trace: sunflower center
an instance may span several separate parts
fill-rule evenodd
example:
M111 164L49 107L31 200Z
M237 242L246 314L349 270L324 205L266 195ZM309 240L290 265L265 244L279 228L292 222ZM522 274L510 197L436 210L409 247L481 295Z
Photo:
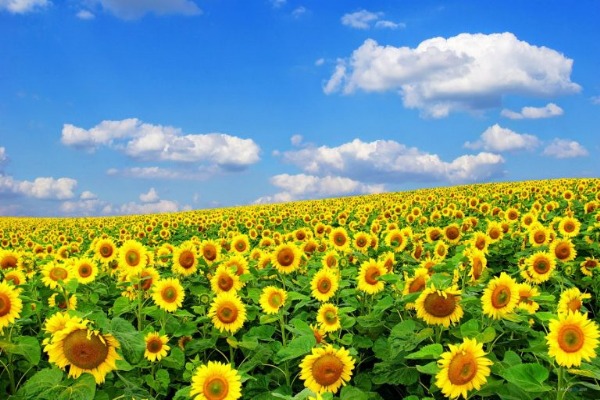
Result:
M455 227L448 227L450 228L446 229L446 237L450 240L454 240L458 238L460 234L459 230Z
M473 273L473 277L474 279L478 279L481 275L483 270L483 265L482 261L478 258L475 258L473 261L472 269Z
M346 242L347 241L346 237L343 233L339 233L339 232L334 235L334 240L335 244L339 246L343 246Z
M506 306L510 302L511 298L511 293L510 288L505 285L501 285L496 287L493 292L491 297L491 301L493 308L500 309Z
M362 248L362 247L366 246L367 242L365 238L359 237L356 242L357 246Z
M164 301L168 303L172 303L176 301L178 296L178 292L176 288L171 286L166 286L168 287L163 288L161 292L161 297Z
M585 337L583 332L579 326L575 325L566 325L561 328L558 334L558 343L561 349L567 353L571 353L579 351L583 346L585 341Z
M381 274L378 268L372 267L370 267L365 273L365 281L370 285L375 285L378 283L378 279L377 279Z
M332 284L331 286L331 281L327 278L321 278L318 283L317 286L318 291L322 294L326 294L330 291Z
M188 250L183 250L185 251L182 251L179 257L179 262L180 264L184 269L188 269L193 267L195 259L193 254L192 252Z
M500 231L498 229L494 228L495 229L491 229L489 233L490 238L494 240L498 239L500 235Z
M216 313L217 317L222 323L226 323L228 324L233 322L237 320L238 314L238 310L236 306L232 303L226 302L219 307Z
M478 238L475 244L476 248L480 249L478 250L483 250L485 247L486 242L484 238Z
M269 296L268 301L269 305L274 308L278 308L282 305L283 299L280 293L278 292L274 292Z
M2 317L8 314L11 310L11 304L12 306L10 299L7 294L3 293L0 293L0 317Z
M216 251L213 246L205 246L203 249L203 255L205 259L209 261L213 261L216 257Z
M472 354L462 352L464 353L459 353L454 356L449 364L448 371L448 380L454 385L463 385L468 383L476 376L478 368L476 360Z
M322 386L328 386L333 384L341 378L343 372L344 366L343 362L337 356L330 354L325 354L314 362L311 369L313 377L318 384Z
M1 268L4 269L12 268L17 266L17 258L11 255L6 255L8 256L3 257L0 263Z
M410 283L409 288L409 293L415 293L420 291L424 288L426 283L424 277L420 276L418 276Z
M565 232L570 233L574 231L575 230L575 226L573 222L569 221L568 221L564 224L563 228Z
M68 274L67 270L61 267L55 267L53 268L52 268L49 274L49 276L52 280L56 281L63 280L67 278Z
M567 244L563 243L561 243L556 247L555 252L556 257L561 260L567 259L570 255L570 248Z
M243 241L237 241L235 245L236 250L240 252L242 252L246 250L246 243Z
M106 244L101 246L99 251L102 257L109 257L113 254L113 250L112 246Z
M534 242L537 244L542 244L545 242L546 238L546 237L545 233L541 231L537 231L534 235Z
M16 286L19 286L21 283L19 277L13 274L11 275L7 275L5 276L5 280L11 282Z
M135 250L129 250L125 255L125 259L128 265L132 267L135 267L140 263L141 259L140 254Z
M140 275L141 285L141 289L145 291L149 290L151 287L153 283L153 278L149 273L145 272L144 272ZM136 288L137 290L137 286L136 284Z
M80 277L85 278L89 277L92 273L92 268L90 265L86 264L83 264L79 266L78 271Z
M578 298L574 298L569 301L567 305L568 309L574 312L575 312L579 311L582 305L582 303L580 299Z
M109 347L97 334L93 334L88 337L88 329L79 329L69 334L63 341L63 349L65 357L72 365L85 370L90 370L96 368L106 361L108 355Z
M286 267L290 266L294 262L294 258L295 256L293 250L288 248L282 248L277 255L277 260L280 265L284 267Z
M326 258L326 263L328 267L335 267L337 264L337 260L334 256L330 256Z
M547 273L550 269L550 264L544 259L538 259L533 263L533 267L535 271L539 274L543 274Z
M338 318L337 313L333 310L327 310L324 314L324 318L327 323L330 324L334 324L336 323Z
M441 318L446 317L452 314L456 308L456 298L452 295L446 295L446 297L442 296L438 292L434 292L427 295L424 301L424 308L427 312L427 313L436 317Z
M234 284L233 278L230 276L226 274L221 274L219 277L218 282L218 286L221 290L226 291L230 291Z
M163 346L162 341L158 338L152 338L147 342L146 347L149 352L153 353L157 353L161 351Z
M219 376L213 376L205 381L203 389L203 394L207 400L221 400L227 397L229 390L229 384L226 380Z

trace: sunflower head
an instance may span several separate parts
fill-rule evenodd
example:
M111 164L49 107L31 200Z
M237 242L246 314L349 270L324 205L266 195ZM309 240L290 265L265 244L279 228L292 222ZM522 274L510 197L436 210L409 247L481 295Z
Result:
M415 302L415 306L417 313L417 317L423 320L430 325L442 325L445 327L449 327L451 323L457 323L463 317L463 311L460 305L461 296L461 292L456 286L442 290L438 290L433 286L422 292Z
M260 305L264 312L268 314L276 314L284 305L287 298L287 293L285 290L278 288L274 286L266 286L263 290L259 300Z
M482 295L483 313L494 319L500 319L513 312L519 301L519 297L518 286L515 280L505 273L503 271L500 276L491 280Z
M246 308L239 297L234 294L226 292L216 296L212 303L207 315L210 317L215 327L222 332L226 331L232 334L238 331L243 325L246 320Z
M387 274L387 271L382 262L371 259L362 263L357 277L358 285L358 289L369 294L374 294L380 292L384 289L384 281L379 279L380 276Z
M14 323L17 318L19 318L22 310L22 302L20 296L21 289L13 287L13 286L4 282L0 282L0 333L6 327Z
M333 272L330 268L322 268L314 275L311 281L311 293L313 297L319 301L323 302L327 301L334 296L338 289L339 285L339 280L338 275Z
M580 366L583 359L589 361L596 356L595 348L598 346L598 337L600 336L598 325L593 321L588 319L586 314L569 312L558 315L558 319L551 320L549 324L549 332L546 338L549 349L548 354L555 359L558 364L565 367Z
M302 252L295 245L288 243L281 243L273 252L271 258L271 262L279 272L286 274L290 273L296 270L300 265L301 258Z
M206 365L203 365L198 368L192 378L190 396L196 400L237 400L242 396L241 389L241 378L237 370L231 367L231 365L218 362L209 361Z
M300 375L300 379L304 380L304 385L315 393L320 394L326 392L337 393L340 387L346 384L351 378L355 364L348 351L345 348L335 349L331 344L324 347L317 347L313 348L311 354L305 356L300 365L301 370Z
M168 351L170 350L170 346L167 345L168 341L168 337L165 335L160 335L159 333L151 332L145 336L145 352L144 354L145 358L152 362L159 361L166 356Z
M182 306L185 294L183 287L177 278L166 278L168 279L159 280L154 287L152 297L157 306L169 312L173 312Z

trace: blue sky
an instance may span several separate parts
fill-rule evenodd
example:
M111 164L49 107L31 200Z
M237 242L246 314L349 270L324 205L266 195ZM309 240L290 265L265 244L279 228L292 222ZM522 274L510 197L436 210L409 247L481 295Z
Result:
M146 213L319 198L481 182L512 181L566 177L598 177L600 173L600 82L599 1L520 1L441 1L151 0L0 0L0 157L0 215L66 216Z

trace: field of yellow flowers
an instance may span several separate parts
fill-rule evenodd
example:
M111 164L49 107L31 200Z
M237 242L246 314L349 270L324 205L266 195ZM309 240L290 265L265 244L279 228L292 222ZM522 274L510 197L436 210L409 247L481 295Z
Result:
M600 308L600 179L564 179L548 181L486 184L303 202L153 215L95 218L0 218L0 399L18 400L206 399L211 400L254 399L442 399L446 398L533 399L600 399L600 361L595 357L599 338L598 315Z

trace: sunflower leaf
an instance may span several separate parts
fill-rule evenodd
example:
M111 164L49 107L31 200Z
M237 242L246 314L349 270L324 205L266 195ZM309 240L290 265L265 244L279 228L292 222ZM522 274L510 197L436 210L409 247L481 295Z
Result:
M62 381L64 375L61 370L53 368L54 369L43 369L32 376L26 381L24 385L20 387L17 393L17 398L30 399L34 399L44 398L44 393L46 393L57 385Z
M143 333L137 331L130 322L120 317L116 317L111 320L110 328L109 332L116 338L119 343L126 360L133 365L137 364L142 359L145 349L145 342Z
M36 338L28 336L19 336L12 342L1 340L0 343L0 350L12 354L20 355L24 356L31 365L36 365L40 362L41 356L41 348L39 342Z
M58 400L93 400L95 395L96 385L94 377L88 373L83 374L77 379L73 381L69 380L67 382L71 384L61 389L56 398Z
M304 355L310 352L312 348L316 345L316 338L312 335L300 336L293 339L284 347L277 352L276 356L277 362L280 362L296 358Z
M527 363L513 366L504 370L500 375L509 382L512 383L527 392L543 392L552 390L553 389L549 386L542 383L547 380L550 372L540 364Z
M438 359L443 352L443 346L438 343L433 343L435 344L426 345L416 352L408 355L404 358L409 359Z

